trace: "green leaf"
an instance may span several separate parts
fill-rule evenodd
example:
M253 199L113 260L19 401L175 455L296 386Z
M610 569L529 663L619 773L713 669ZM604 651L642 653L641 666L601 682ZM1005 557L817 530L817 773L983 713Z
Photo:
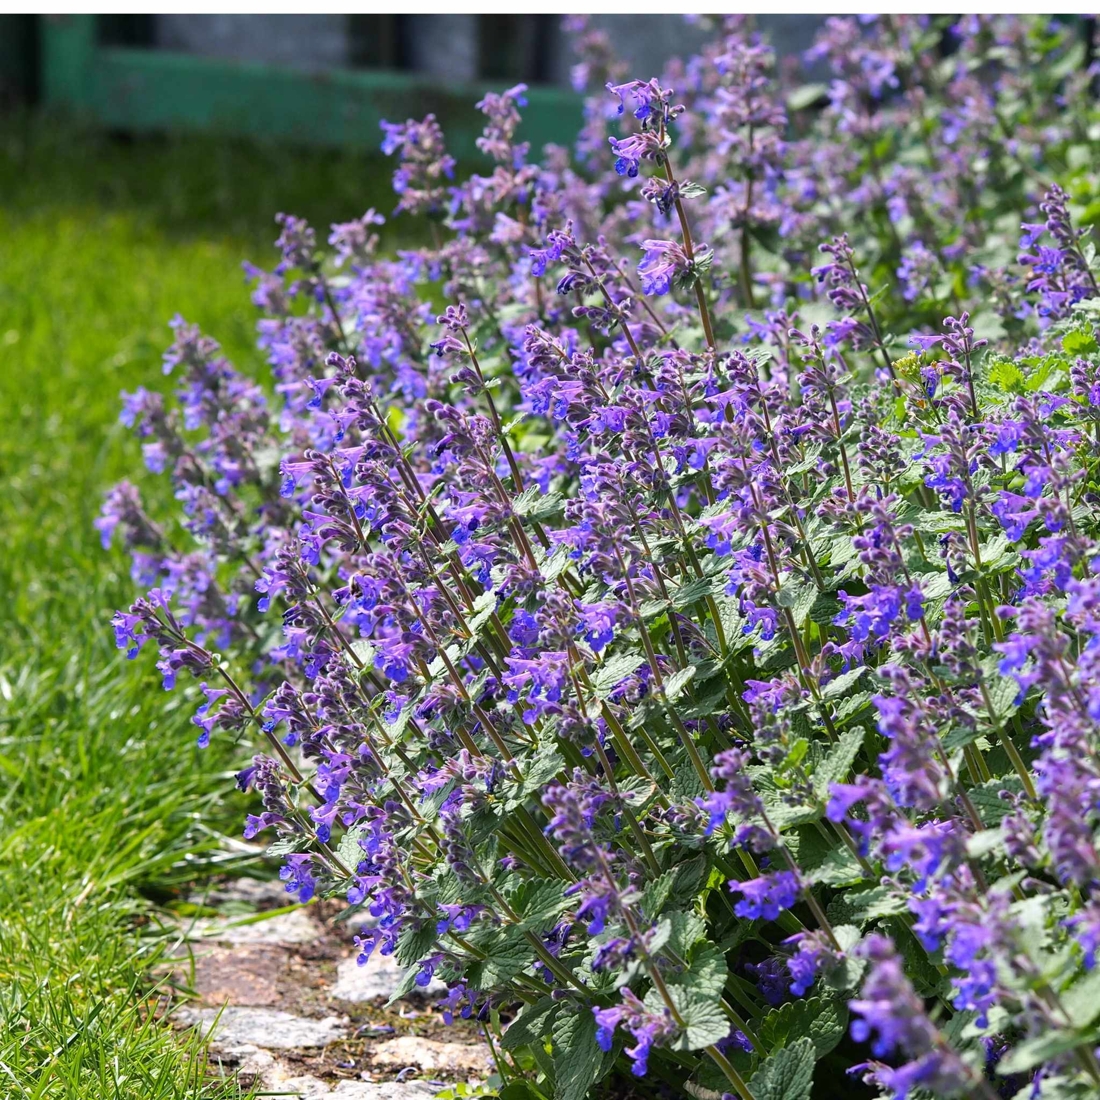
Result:
M1025 1072L1042 1063L1069 1051L1084 1041L1084 1036L1074 1031L1052 1030L1027 1040L1001 1058L996 1067L998 1074L1003 1075Z
M681 585L671 593L673 606L678 610L685 610L706 597L714 594L714 585L710 578L705 577L693 579Z
M671 926L670 947L680 956L687 956L696 943L705 938L706 932L705 921L695 913L682 911L675 911L666 915L665 919L669 921Z
M765 1045L772 1051L789 1045L800 1038L809 1038L814 1045L816 1059L820 1058L834 1049L843 1036L847 1022L847 1010L842 1002L828 998L814 997L809 999L791 1002L766 1014L759 1027L759 1034Z
M1072 1077L1062 1075L1042 1077L1042 1100L1095 1100L1096 1092L1095 1083L1089 1078L1079 1073ZM1035 1084L1028 1083L1013 1096L1011 1100L1034 1100Z
M561 1014L555 1019L551 1030L555 1081L554 1100L584 1100L597 1079L603 1062L603 1054L596 1041L596 1020L591 1010L583 1010L574 1014Z
M695 182L685 180L679 184L679 193L682 198L690 199L707 194L706 188Z
M863 869L853 853L844 845L830 851L823 861L808 874L811 883L835 887L851 886L864 880Z
M804 1037L787 1046L783 1047L766 1059L749 1083L749 1088L755 1100L810 1100L815 1060L815 1045L811 1039Z
M986 689L990 697L990 702L994 711L990 716L995 723L1001 723L1019 710L1017 698L1020 693L1018 683L1014 678L998 674L994 674L986 680Z
M665 695L669 703L676 701L684 692L696 673L698 666L690 665L685 668L678 670L665 680Z
M825 626L831 625L841 610L841 604L831 593L819 593L810 611L810 619L815 623Z
M797 626L802 627L818 597L819 592L815 585L796 580L792 580L783 584L778 591L776 597L777 604L781 607L789 609Z
M859 714L871 705L872 692L868 691L862 691L841 700L836 708L836 721L840 723L845 722Z
M431 950L438 938L433 921L428 921L418 930L408 927L401 933L394 954L398 962L405 966L412 966L420 962Z
M471 988L479 990L489 990L505 982L521 971L525 969L531 960L531 947L515 927L510 938L496 938L489 947L489 953L485 959L475 959L467 965L466 973L467 982Z
M1006 393L1022 393L1025 379L1023 374L1014 362L1006 358L999 358L989 367L989 379L991 383Z
M950 753L982 739L985 735L981 729L960 724L951 727L942 738L943 748Z
M563 895L563 885L560 881L526 880L513 892L508 895L508 902L521 918L521 928L537 932L542 931L553 925L557 919L570 905L570 900Z
M866 730L861 726L855 726L843 731L824 759L814 771L813 780L815 791L818 797L824 799L828 797L828 792L830 784L843 782L847 777L854 761L863 745Z
M553 517L562 510L563 504L562 494L556 491L545 493L537 486L530 486L513 501L513 508L516 514L539 521Z
M398 985L394 990L386 1003L387 1008L403 998L413 990L416 986L416 980L420 970L419 966L413 965L408 967Z
M668 871L657 878L649 881L644 888L642 898L642 910L653 920L660 914L670 896L675 878L675 871Z
M861 939L860 929L854 925L834 923L834 934L844 953L841 959L834 964L823 967L822 974L822 982L825 987L840 992L850 990L856 986L866 966L866 960L856 957L853 951Z
M730 1031L730 1023L720 1005L718 996L697 991L687 986L668 986L668 993L686 1026L671 1043L672 1049L684 1051L702 1049L726 1038ZM655 1012L664 1012L667 1005L655 989L646 994L645 1005Z
M1060 1001L1074 1027L1085 1028L1092 1024L1100 1014L1100 969L1095 969L1088 973L1060 995Z
M499 1100L540 1100L541 1095L528 1081L514 1080L500 1090L497 1096Z
M821 697L826 700L841 696L853 685L857 682L866 670L866 666L859 666L837 676L821 689Z
M515 795L505 803L508 810L523 802L533 793L539 792L543 786L563 768L564 761L556 746L549 741L540 745L523 770L521 782L509 784L509 790Z
M642 653L614 654L597 668L593 675L593 683L597 696L602 699L607 698L620 683L635 672L647 660Z
M968 857L978 859L1002 848L1004 844L1004 832L999 828L990 828L973 833L966 841L966 850Z
M829 904L828 913L830 921L864 924L874 919L897 915L907 910L906 900L895 895L889 888L880 885L859 892L849 892L833 899Z
M1022 793L1022 783L1014 773L1010 773L968 790L970 799L977 810L984 825L989 828L999 827L1006 813L1006 804L1000 792L1007 790L1013 793Z
M714 999L720 998L728 977L728 969L724 952L713 944L707 943L695 951L688 970L672 979L670 984L687 989L698 995Z
M700 887L707 869L707 858L705 854L701 853L678 865L675 869L675 879L672 894L672 901L681 908L686 909L694 899Z
M807 83L792 90L787 97L787 106L790 111L799 111L807 108L826 98L828 91L827 85L820 83Z
M518 1016L509 1024L503 1035L502 1044L505 1049L510 1051L536 1043L541 1043L544 1037L550 1030L550 1022L562 1005L547 995L531 1005L525 1005Z
M363 833L363 827L358 826L347 829L341 837L336 852L337 856L345 867L354 869L363 858L364 853L358 842Z
M489 622L497 605L497 598L495 593L491 591L485 591L475 599L473 605L473 612L468 620L468 624L475 637L483 626Z
M1066 334L1062 340L1063 350L1069 355L1076 356L1097 351L1097 344L1093 335L1087 331L1075 330Z

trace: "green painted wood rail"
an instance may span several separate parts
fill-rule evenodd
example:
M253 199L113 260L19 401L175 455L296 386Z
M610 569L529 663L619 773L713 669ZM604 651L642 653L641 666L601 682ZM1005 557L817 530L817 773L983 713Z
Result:
M449 151L460 158L478 155L475 144L483 119L474 106L491 84L445 85L419 74L381 70L333 70L319 75L266 64L234 62L154 49L102 46L96 40L95 16L45 16L41 25L43 102L67 109L98 125L130 131L200 131L319 145L377 148L381 142L380 120L400 121L434 112L443 126ZM571 144L582 123L581 99L575 94L552 87L530 87L520 136L537 150L549 142Z

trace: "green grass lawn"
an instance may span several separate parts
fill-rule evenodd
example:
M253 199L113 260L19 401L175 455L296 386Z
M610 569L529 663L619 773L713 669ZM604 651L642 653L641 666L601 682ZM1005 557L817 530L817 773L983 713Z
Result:
M272 263L273 214L281 209L308 215L321 227L359 214L372 203L389 213L388 167L369 157L257 149L196 139L128 141L89 137L50 120L22 119L0 128L0 666L0 1096L155 1099L225 1095L206 1081L199 1044L184 1045L152 1015L158 1001L148 977L171 938L157 915L156 900L218 867L219 829L238 834L244 799L232 793L230 767L246 753L221 744L200 752L184 701L163 694L150 652L131 663L114 650L108 617L135 595L123 553L103 551L92 525L105 488L121 476L137 477L164 509L171 502L155 478L142 478L138 447L117 423L119 390L164 385L158 359L168 340L167 320L178 311L218 338L236 364L263 373L252 343L255 318L239 266L243 258Z

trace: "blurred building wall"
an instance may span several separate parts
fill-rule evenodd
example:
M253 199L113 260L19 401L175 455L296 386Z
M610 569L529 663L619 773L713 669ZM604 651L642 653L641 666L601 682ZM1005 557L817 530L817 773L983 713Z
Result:
M344 67L351 63L348 17L344 15L182 15L158 14L153 17L153 44L157 47L205 56L236 60L262 62L316 71L332 67Z
M447 82L464 82L481 78L538 81L567 87L574 56L556 16L509 16L448 14L395 16L301 15L217 15L157 15L152 17L152 45L198 55L268 63L319 72L335 67L369 65L407 69ZM631 62L631 74L643 78L658 74L667 58L693 54L709 32L679 15L603 15L593 17L594 24L607 30L621 55ZM824 16L757 16L757 26L766 31L780 54L795 53L808 47Z

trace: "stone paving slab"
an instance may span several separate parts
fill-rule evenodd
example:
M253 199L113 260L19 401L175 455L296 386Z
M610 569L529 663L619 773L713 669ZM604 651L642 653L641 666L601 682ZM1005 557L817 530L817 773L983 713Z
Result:
M408 1035L393 1038L373 1045L368 1055L374 1064L399 1066L403 1068L412 1067L428 1072L470 1073L482 1076L488 1072L488 1052L485 1047L453 1042L444 1042Z
M340 961L337 966L336 981L330 991L330 996L338 1000L359 1003L380 999L387 1001L403 980L405 970L393 956L383 956L376 950L362 967L354 955ZM434 977L426 987L417 987L411 995L434 996L446 992L446 984Z
M327 1016L322 1019L313 1019L297 1016L285 1011L256 1007L228 1006L223 1009L185 1006L176 1013L176 1019L185 1025L198 1025L204 1035L212 1033L211 1050L228 1052L254 1046L272 1050L303 1050L321 1047L345 1037L348 1022L346 1017Z
M425 988L415 987L399 1005L385 1006L404 978L404 968L392 957L376 953L360 968L351 943L353 929L332 919L339 907L322 903L278 913L287 901L278 884L252 879L211 884L194 902L208 907L202 920L176 917L188 946L173 962L179 982L198 998L172 1013L177 1025L198 1027L209 1036L213 1064L244 1087L309 1100L432 1100L445 1082L482 1080L490 1073L489 1052L472 1024L446 1028L431 1001L447 987L436 979ZM249 922L249 913L264 918ZM427 1080L403 1080L413 1075Z
M304 908L295 910L260 920L242 923L242 918L203 918L195 921L189 927L188 938L195 941L212 940L220 943L242 945L247 944L298 945L315 941L323 935L323 930Z
M243 1086L259 1085L265 1091L295 1094L302 1100L428 1100L438 1093L436 1085L421 1081L395 1081L375 1082L343 1080L331 1085L311 1074L302 1074L282 1062L269 1052L256 1048L241 1048L238 1076Z
M205 950L200 948L195 952L192 988L206 1004L223 1004L253 1006L275 1006L281 1002L279 980L287 971L288 955L285 949L264 944L257 945L217 946Z

